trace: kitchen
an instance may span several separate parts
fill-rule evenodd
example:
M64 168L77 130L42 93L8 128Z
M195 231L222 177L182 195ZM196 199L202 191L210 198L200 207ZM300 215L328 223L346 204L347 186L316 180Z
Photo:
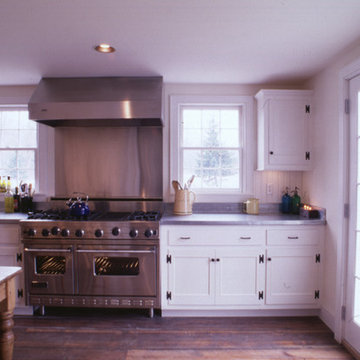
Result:
M343 305L345 261L347 251L346 238L347 225L342 216L343 205L348 203L346 188L346 128L343 122L343 98L347 97L344 85L357 70L356 63L360 56L358 19L359 9L356 1L323 3L296 2L293 6L288 2L274 1L270 7L264 1L242 2L228 1L210 6L204 0L199 8L189 3L172 7L155 1L151 4L125 2L121 10L109 1L103 13L98 12L95 5L81 2L71 11L66 3L49 4L49 9L35 1L22 6L3 2L1 6L2 42L0 99L3 105L26 105L42 77L139 76L163 76L163 87L162 198L165 204L175 201L171 181L176 178L173 171L172 115L171 96L186 95L214 97L219 96L254 96L262 89L312 89L313 120L311 135L312 171L253 171L253 190L245 197L241 194L217 194L203 195L197 191L194 209L202 203L240 203L251 195L260 199L260 204L279 203L285 186L300 188L302 199L311 204L326 209L326 225L324 229L323 284L319 317L333 331L337 342L344 339L344 327L341 315ZM39 169L36 200L43 203L55 192L54 145L56 138L52 127L40 126L39 130L46 141L40 142L39 161L46 165ZM108 41L117 49L113 54L97 54L92 48L101 41ZM234 43L234 33L242 34ZM254 102L252 116L256 116L256 106ZM254 154L258 142L252 141ZM116 9L114 17L108 13Z

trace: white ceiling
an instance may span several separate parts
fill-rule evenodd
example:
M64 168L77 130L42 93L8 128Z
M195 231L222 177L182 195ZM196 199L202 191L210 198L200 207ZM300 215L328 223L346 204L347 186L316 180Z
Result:
M0 85L35 84L43 77L106 76L139 76L162 75L165 82L260 84L303 81L321 70L333 56L360 39L360 0L22 0L0 0ZM98 54L92 48L100 42L110 43L118 50L112 54Z

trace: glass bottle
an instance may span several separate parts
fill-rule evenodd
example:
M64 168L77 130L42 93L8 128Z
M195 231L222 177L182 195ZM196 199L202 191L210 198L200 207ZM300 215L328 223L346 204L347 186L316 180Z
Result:
M299 188L297 187L295 187L294 194L292 198L292 213L295 214L299 214L300 210L300 207L301 199L298 193Z
M1 192L5 193L6 191L6 186L5 177L4 175L2 181L0 181L0 192ZM1 176L0 178L1 180Z
M7 188L6 192L4 196L5 209L5 213L13 213L14 211L14 200L13 195L11 191L10 185L8 185Z
M15 194L13 195L14 203L14 212L19 212L20 210L20 201L19 188L17 187L15 187Z
M292 199L290 195L289 194L289 189L290 188L286 187L285 191L282 197L281 205L281 209L282 213L291 213L292 205Z

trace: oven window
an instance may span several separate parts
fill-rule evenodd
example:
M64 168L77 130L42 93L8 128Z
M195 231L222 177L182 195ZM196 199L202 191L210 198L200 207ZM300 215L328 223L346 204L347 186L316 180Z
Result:
M61 256L36 256L35 259L35 270L36 274L53 275L58 275L65 274L66 268L66 261L65 257Z
M101 256L101 257L94 257L95 273L96 276L130 276L139 275L139 259L135 257L106 257Z

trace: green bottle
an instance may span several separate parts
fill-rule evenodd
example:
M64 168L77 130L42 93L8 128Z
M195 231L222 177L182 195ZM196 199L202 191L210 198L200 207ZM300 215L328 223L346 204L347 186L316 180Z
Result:
M299 214L300 210L300 207L301 199L298 193L298 190L301 190L297 187L294 188L296 189L292 192L294 193L292 197L292 213L295 214Z

